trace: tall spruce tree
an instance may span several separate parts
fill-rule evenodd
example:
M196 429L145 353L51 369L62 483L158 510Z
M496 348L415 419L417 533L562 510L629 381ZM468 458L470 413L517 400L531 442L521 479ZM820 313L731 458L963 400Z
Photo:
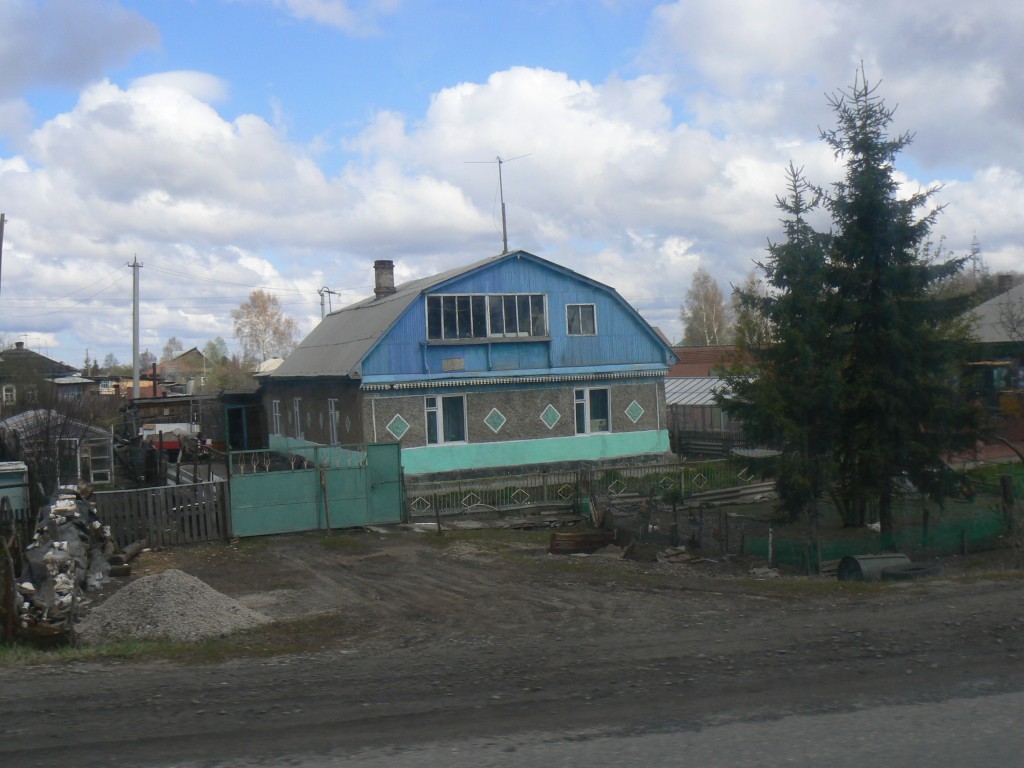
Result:
M945 456L974 442L979 414L953 385L970 340L960 318L970 297L951 297L935 288L959 272L965 261L925 246L939 208L928 209L935 187L902 197L894 169L895 156L912 140L909 134L889 135L893 114L861 73L850 89L829 98L837 119L836 128L820 135L845 165L845 177L826 195L813 188L791 164L787 172L788 195L776 202L784 214L785 242L770 245L763 270L770 289L766 295L741 290L739 299L771 321L773 344L747 351L753 366L735 365L728 377L728 391L718 399L728 412L743 420L748 439L773 444L781 449L778 483L781 502L792 516L814 511L820 498L830 495L848 526L864 525L870 509L877 512L884 535L892 534L894 496L905 477L935 496L941 496ZM815 231L806 218L820 203L832 217L832 234Z
M962 338L951 332L951 304L933 295L932 286L960 270L965 259L927 260L920 255L940 207L925 210L937 189L933 187L902 197L894 168L895 158L912 140L911 134L890 135L893 113L861 72L850 89L832 96L829 101L838 121L834 129L821 132L821 137L845 165L845 175L824 201L835 228L829 256L830 312L842 367L838 404L837 467L837 499L846 524L863 524L869 507L876 508L884 535L892 532L895 488L904 476L923 484L942 470L944 454L974 440L973 410L950 385L960 359Z
M781 451L777 473L777 487L782 507L793 520L801 514L814 514L818 501L827 493L832 472L832 456L837 426L838 378L833 331L827 313L830 290L826 280L828 236L815 231L805 217L818 206L822 194L805 180L801 171L791 164L787 170L787 196L775 202L786 217L782 220L785 241L769 244L767 260L757 265L764 273L769 290L765 292L743 288L736 290L740 304L766 320L771 330L772 343L746 349L742 357L752 362L753 371L741 364L732 368L727 378L729 395L719 398L727 412L743 421L747 439L775 446Z

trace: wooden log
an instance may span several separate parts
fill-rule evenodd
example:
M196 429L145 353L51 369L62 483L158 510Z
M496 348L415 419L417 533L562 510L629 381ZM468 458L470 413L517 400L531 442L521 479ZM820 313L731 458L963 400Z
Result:
M124 565L128 563L133 559L144 549L148 546L148 539L140 539L126 546L122 552L111 557L109 562L113 566L120 565Z

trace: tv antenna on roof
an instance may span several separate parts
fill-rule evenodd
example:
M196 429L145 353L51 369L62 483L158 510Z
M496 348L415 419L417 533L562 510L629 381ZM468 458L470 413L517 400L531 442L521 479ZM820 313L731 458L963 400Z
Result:
M529 156L532 152L504 160L498 155L494 161L467 161L465 162L477 164L482 163L496 163L498 167L499 185L499 192L501 204L502 234L503 240L503 247L502 254L508 253L508 242L505 206L503 194L502 169L502 164Z

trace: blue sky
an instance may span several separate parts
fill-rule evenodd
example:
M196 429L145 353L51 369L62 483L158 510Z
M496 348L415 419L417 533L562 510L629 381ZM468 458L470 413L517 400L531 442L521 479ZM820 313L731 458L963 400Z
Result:
M401 282L501 251L496 166L479 162L526 155L503 166L511 248L523 248L613 286L673 339L680 338L679 306L696 268L707 268L724 288L742 281L780 229L774 203L790 160L824 186L841 172L816 135L832 122L825 95L848 87L861 64L890 104L899 104L895 129L915 132L915 142L898 161L908 190L941 183L936 202L947 205L934 231L953 252L965 253L976 236L992 270L1023 270L1024 69L1018 41L1024 13L1012 2L805 0L462 2L385 0L0 0L0 70L0 210L8 216L0 294L0 335L72 364L112 354L124 363L131 359L131 259L137 256L142 267L142 346L158 354L171 335L192 347L220 335L235 349L230 314L255 287L271 289L306 333L320 319L319 287L335 290L334 308L370 293L374 258L392 258Z

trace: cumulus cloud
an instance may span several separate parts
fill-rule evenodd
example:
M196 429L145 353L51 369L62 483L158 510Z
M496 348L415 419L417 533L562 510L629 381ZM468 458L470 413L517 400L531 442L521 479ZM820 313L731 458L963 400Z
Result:
M3 9L4 34L0 36L0 100L18 96L28 88L53 85L77 87L101 76L112 66L122 63L140 50L156 47L160 39L158 28L140 15L108 0L7 0Z
M130 340L130 274L125 265L137 256L143 264L144 345L158 350L170 334L197 346L217 335L231 337L230 314L256 285L276 290L286 310L309 327L319 316L318 287L330 286L346 304L371 292L373 259L393 258L399 280L410 279L501 251L500 164L511 248L525 248L613 286L674 339L681 335L678 306L697 267L708 269L725 289L741 282L780 231L774 196L784 192L784 168L791 160L824 187L843 172L817 133L834 122L824 96L847 87L860 63L890 104L899 104L896 128L917 133L901 162L908 189L944 184L935 202L948 204L935 229L959 253L977 236L993 268L1021 268L1021 247L1016 213L1024 204L1024 166L1019 128L1020 56L1011 29L1023 12L984 1L965 9L944 0L925 14L909 0L878 5L864 1L784 0L770 5L690 0L657 8L633 74L590 79L539 66L515 66L436 89L422 113L382 109L333 145L333 172L320 162L326 145L301 146L280 127L288 96L267 105L268 114L224 112L234 84L197 71L154 73L123 84L93 77L82 87L76 104L28 131L16 155L0 158L0 200L11 201L4 264L5 321L75 347L122 350ZM280 1L276 4L298 17L353 33L396 8L394 4ZM0 126L30 122L16 98L0 106ZM88 3L103 8L118 29L116 5Z

